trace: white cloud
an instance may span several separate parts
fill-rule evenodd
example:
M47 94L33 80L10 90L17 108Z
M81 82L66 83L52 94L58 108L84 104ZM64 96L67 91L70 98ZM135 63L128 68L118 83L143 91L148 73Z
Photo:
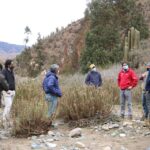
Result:
M40 32L42 36L47 36L57 28L65 27L66 26L73 21L75 21L83 17L86 6L86 4L87 0L0 0L0 19L1 17L0 26L0 41L3 41L18 44L24 44L23 40L25 37L24 32L24 28L28 25L30 28L32 32L32 39L30 39L30 43L34 43L36 39L38 31L39 32Z

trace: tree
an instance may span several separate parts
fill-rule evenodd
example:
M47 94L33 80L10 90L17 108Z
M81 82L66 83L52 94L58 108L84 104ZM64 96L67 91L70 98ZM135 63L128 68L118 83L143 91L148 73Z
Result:
M31 35L31 31L29 27L27 25L25 28L25 32L24 33L26 36L24 40L25 42L25 49L26 47L26 46L29 41L29 35Z
M87 64L92 63L103 66L107 64L117 62L121 60L123 56L123 48L121 44L121 39L120 32L121 32L128 29L133 26L137 28L140 32L142 38L147 38L148 36L148 30L147 26L144 21L144 19L137 6L136 5L134 0L92 0L92 2L88 4L88 8L86 10L86 16L84 17L89 17L91 22L90 31L87 33L85 41L85 48L82 54L81 58L81 62L82 70L83 72L87 71Z

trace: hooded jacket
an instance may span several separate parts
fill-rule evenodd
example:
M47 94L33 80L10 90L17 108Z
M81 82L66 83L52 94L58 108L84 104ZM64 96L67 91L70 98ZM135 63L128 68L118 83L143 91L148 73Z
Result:
M85 83L88 85L94 85L94 86L98 87L102 85L102 81L101 74L97 71L90 71L87 76L85 80Z
M61 97L62 95L62 93L59 87L58 78L56 74L50 71L46 74L46 75L43 81L43 90L44 90L46 94L50 94L54 95L58 97Z
M121 70L118 75L118 85L122 91L123 90L124 90L131 86L134 87L137 85L138 79L136 75L133 70L129 68L127 71Z

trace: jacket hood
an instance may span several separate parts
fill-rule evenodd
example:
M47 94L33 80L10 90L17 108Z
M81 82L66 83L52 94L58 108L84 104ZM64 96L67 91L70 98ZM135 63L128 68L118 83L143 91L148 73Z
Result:
M51 72L50 70L48 73L47 71L46 77L52 76L56 76L54 77L58 78L56 74Z

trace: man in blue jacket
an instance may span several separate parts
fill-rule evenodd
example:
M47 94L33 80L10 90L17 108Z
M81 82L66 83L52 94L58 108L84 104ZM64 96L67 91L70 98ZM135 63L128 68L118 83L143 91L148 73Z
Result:
M92 64L88 67L90 67L90 71L87 76L85 80L85 83L88 85L92 85L96 87L100 87L102 84L102 80L101 75L97 70L95 65L93 64Z
M59 87L58 79L59 67L57 64L53 64L52 66L51 64L50 70L46 75L43 81L43 89L45 92L45 98L47 102L48 106L48 117L52 117L57 107L58 100L59 99L57 98L62 96L62 93Z

